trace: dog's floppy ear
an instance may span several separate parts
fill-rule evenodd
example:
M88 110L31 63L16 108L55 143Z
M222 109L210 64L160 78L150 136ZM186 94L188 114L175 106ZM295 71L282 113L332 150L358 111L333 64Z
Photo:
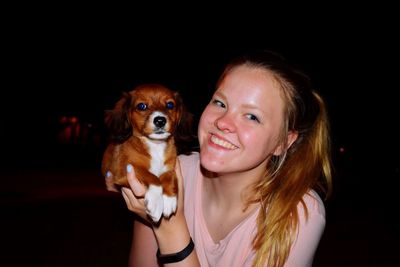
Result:
M182 98L178 92L175 92L175 97L179 114L179 120L177 126L174 133L174 137L177 148L179 153L187 153L192 151L193 142L195 142L196 138L193 129L193 114L189 112L183 102Z
M129 93L123 92L123 96L115 105L114 110L107 110L105 113L105 123L110 133L112 141L121 143L128 139L132 134L132 126L129 120L129 116L128 115L132 100L132 96Z

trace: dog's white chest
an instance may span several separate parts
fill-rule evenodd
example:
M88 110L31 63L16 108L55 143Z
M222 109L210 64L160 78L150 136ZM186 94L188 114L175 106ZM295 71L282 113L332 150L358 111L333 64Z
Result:
M150 140L146 140L146 142L149 148L149 150L151 157L150 167L149 171L155 175L158 176L167 171L167 168L165 164L165 157L166 143L164 142L154 142Z

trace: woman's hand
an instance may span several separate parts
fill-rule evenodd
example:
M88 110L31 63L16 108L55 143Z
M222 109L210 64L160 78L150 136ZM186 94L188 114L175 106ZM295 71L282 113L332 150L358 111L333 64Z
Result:
M136 176L133 168L130 168L131 172L127 172L127 179L131 188L122 187L121 191L125 201L129 210L135 213L147 221L152 222L147 216L145 202L144 198L146 191L146 189L144 185L140 183ZM176 213L168 219L162 219L160 225L164 223L162 222L171 220L175 216L183 216L183 205L184 201L183 190L183 180L180 167L179 159L177 159L175 167L175 172L177 176L178 182L178 204Z
M134 169L130 164L126 167L130 169L127 173L127 178L131 189L122 186L121 192L129 210L135 213L147 221L150 222L150 221L147 215L144 200L146 189L144 185L140 183L136 177Z
M114 183L113 179L112 174L109 170L106 174L105 181L106 187L108 191L117 192L119 192L117 188Z
M178 181L178 201L176 213L169 218L162 217L159 224L154 225L147 215L144 200L144 196L146 192L146 188L138 181L133 170L127 176L128 181L131 188L122 188L122 194L125 200L129 210L133 211L148 222L151 226L157 242L149 237L149 232L147 227L143 228L143 224L135 222L134 236L131 259L133 263L138 259L149 261L145 261L155 263L155 248L157 245L161 254L169 254L179 252L189 244L190 235L184 214L184 197L183 178L181 172L179 159L176 160L175 171ZM171 264L171 266L200 266L195 249L187 258L180 262ZM154 254L148 256L149 249L143 251L143 247L147 248L152 247ZM143 244L153 240L154 242L147 246ZM145 251L145 256L140 254Z

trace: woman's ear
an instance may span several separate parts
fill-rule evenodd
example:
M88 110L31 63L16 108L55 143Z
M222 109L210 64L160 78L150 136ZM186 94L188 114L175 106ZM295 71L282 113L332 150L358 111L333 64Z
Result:
M296 131L289 131L287 139L286 148L286 150L289 149L292 144L297 140L298 136L298 132ZM283 145L284 144L279 144L276 148L273 154L274 156L278 156L281 155L285 148Z

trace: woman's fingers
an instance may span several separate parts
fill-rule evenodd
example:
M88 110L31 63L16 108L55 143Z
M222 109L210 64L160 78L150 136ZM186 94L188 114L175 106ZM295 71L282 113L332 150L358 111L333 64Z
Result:
M109 170L106 174L105 181L107 190L110 191L115 192L119 192L113 181L112 173Z
M123 187L121 190L122 195L126 203L129 210L135 213L144 219L147 219L147 214L145 209L144 200L145 199L141 198L138 199L130 189Z
M137 197L144 197L146 190L146 189L144 185L140 183L136 177L135 172L131 164L128 164L127 167L127 178L130 186L132 190L134 195Z
M132 165L128 163L127 168L127 178L130 188L122 187L121 191L129 210L133 211L135 213L144 219L148 220L145 203L144 197L146 190L145 186L139 182L136 177L134 169Z
M122 195L126 203L129 210L135 213L144 219L148 220L146 209L145 201L144 197L146 192L146 187L141 183L140 183L135 174L135 170L131 164L127 164L127 178L130 188L122 187L121 190ZM178 208L180 211L180 213L183 212L183 179L181 171L179 159L177 159L175 167L175 172L177 176L178 182Z

